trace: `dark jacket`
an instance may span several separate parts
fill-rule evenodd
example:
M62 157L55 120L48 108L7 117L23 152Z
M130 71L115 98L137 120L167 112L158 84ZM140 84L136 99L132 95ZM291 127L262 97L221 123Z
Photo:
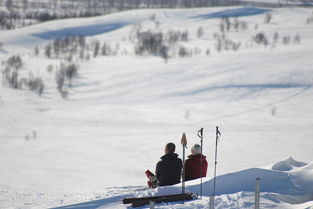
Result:
M196 179L201 177L201 154L197 154L199 155L191 155L187 157L190 158L186 160L185 165L185 179L186 181ZM202 154L202 177L206 177L207 170L208 164L206 160L206 156L203 156Z
M179 183L180 183L181 174L182 166L182 161L178 156L177 154L173 153L168 153L161 157L161 161L158 162L156 168L156 176L158 180L158 185L160 186L173 185Z

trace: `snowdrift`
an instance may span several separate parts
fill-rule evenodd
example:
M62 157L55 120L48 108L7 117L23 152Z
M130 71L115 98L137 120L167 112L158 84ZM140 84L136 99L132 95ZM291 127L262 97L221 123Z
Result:
M217 195L215 203L215 208L254 208L254 204L255 178L261 178L261 208L288 208L297 207L301 208L304 205L309 208L310 204L313 208L313 194L313 163L308 164L296 161L290 157L273 165L291 163L297 165L296 167L287 171L278 171L273 169L253 168L223 175L217 176ZM119 191L120 194L109 198L56 208L54 209L86 208L127 208L121 204L122 198L133 197L138 197L177 194L181 193L181 184L180 185L161 187L156 189L150 189L126 187ZM208 204L209 196L212 195L213 179L205 178L203 186L203 199L194 200L183 203L168 203L158 204L155 208L208 208ZM198 180L187 182L187 192L199 193L200 185Z

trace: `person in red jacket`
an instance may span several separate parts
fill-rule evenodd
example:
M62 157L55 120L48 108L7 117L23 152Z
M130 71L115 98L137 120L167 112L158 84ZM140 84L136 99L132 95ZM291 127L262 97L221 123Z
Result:
M201 147L199 144L195 144L191 149L191 153L192 153L185 162L185 180L187 181L199 178L202 176L202 177L206 177L207 170L208 164L206 160L206 156L203 156L201 153ZM201 163L201 155L202 157L202 166ZM201 172L201 165L202 167L202 175Z

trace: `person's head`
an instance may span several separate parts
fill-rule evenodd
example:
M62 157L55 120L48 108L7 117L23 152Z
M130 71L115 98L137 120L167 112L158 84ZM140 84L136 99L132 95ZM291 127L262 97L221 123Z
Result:
M195 144L191 149L191 151L192 155L196 155L201 154L201 146L199 144Z
M166 154L169 153L174 153L175 152L175 148L176 148L174 143L170 142L171 143L166 144L165 148L165 152Z

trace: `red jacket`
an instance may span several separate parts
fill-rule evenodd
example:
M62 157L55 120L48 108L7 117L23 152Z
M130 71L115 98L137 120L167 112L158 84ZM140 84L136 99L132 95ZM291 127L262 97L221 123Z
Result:
M201 166L201 154L197 154L199 155L191 155L187 157L190 158L186 160L185 165L185 179L186 181L196 179L201 177L201 170L200 172ZM202 154L202 177L206 177L207 170L208 164L206 160L206 156L203 156Z

